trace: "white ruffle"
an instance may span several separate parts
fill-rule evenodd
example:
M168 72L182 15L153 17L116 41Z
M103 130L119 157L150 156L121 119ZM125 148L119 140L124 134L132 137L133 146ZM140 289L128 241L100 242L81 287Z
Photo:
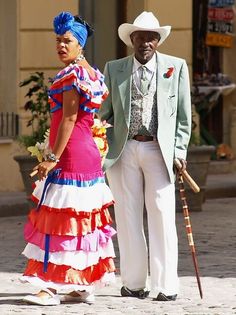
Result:
M101 279L97 281L92 285L83 285L55 283L50 281L45 281L37 277L29 276L22 276L18 279L23 283L29 283L36 287L40 289L49 288L55 289L55 290L67 293L73 291L79 291L85 290L88 292L93 293L95 288L99 288L115 283L115 275L112 271L112 273L105 273Z
M50 184L47 189L46 197L42 204L49 207L61 209L64 208L73 208L79 211L90 212L94 209L101 209L105 205L110 203L113 199L112 194L108 186L104 183L99 183L89 187L81 187L66 185ZM43 190L45 181L37 181L35 190L34 190L32 195L40 201Z
M79 270L83 270L86 268L97 264L100 258L104 259L105 258L110 257L114 258L115 256L112 240L110 239L107 244L99 248L98 252L86 252L81 250L79 251L67 251L53 252L49 252L49 259L48 261L56 265L63 265L70 266L75 269ZM43 262L44 260L45 251L41 249L37 246L33 244L28 243L22 253L25 256L29 259L33 259L38 261Z

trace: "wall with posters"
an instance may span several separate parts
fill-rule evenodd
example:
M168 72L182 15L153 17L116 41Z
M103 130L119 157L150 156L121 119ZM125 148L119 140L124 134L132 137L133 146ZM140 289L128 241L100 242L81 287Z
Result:
M201 130L202 139L207 143L217 145L223 143L231 147L236 154L234 142L234 137L232 137L232 117L233 99L235 92L236 73L234 69L235 40L235 13L234 0L194 0L193 37L193 84L197 89L199 94L203 94L206 105L200 103L198 109L200 114Z
M207 29L206 44L210 46L215 46L222 47L223 51L223 67L224 73L228 75L231 79L230 86L223 86L224 90L222 90L223 98L223 118L222 116L223 124L223 142L229 145L236 155L236 128L235 130L236 122L236 93L235 89L236 75L236 69L233 70L232 65L233 58L226 58L230 55L235 54L235 0L209 0L208 5L208 22ZM229 65L229 60L231 61Z
M207 45L212 46L217 46L229 48L233 46L233 38L234 32L233 28L234 14L234 0L209 0L208 5L208 19L207 30L206 41Z

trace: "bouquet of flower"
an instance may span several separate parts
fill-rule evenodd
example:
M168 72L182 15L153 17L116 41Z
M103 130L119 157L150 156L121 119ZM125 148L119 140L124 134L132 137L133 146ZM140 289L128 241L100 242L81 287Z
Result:
M100 153L101 158L103 163L107 154L108 150L108 144L106 134L106 128L108 128L112 126L104 121L102 123L98 118L94 119L94 124L92 127L92 132L93 138L97 146Z
M31 154L31 156L36 156L39 162L42 162L46 157L49 152L50 152L49 147L49 128L44 135L44 141L41 143L38 142L34 145L36 146L31 146L27 147L27 149Z
M94 124L92 127L92 135L100 153L101 158L103 163L105 159L106 155L108 151L108 146L106 134L106 128L111 127L111 125L106 123L107 122L102 122L98 119L94 119ZM49 152L50 154L49 143L49 128L45 133L44 137L44 141L41 143L37 142L34 146L30 146L26 149L31 153L31 156L36 156L39 162L42 162L46 157Z

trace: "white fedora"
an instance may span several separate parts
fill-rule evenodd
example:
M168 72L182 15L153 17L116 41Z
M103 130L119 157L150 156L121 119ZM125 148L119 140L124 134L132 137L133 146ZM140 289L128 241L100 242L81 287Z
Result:
M154 16L152 12L143 11L134 21L133 24L125 23L120 25L118 29L118 34L120 38L127 46L132 47L133 47L130 36L133 32L138 31L150 31L159 33L161 37L159 43L158 41L158 46L159 46L163 43L170 33L171 27L172 26L160 26L158 19Z

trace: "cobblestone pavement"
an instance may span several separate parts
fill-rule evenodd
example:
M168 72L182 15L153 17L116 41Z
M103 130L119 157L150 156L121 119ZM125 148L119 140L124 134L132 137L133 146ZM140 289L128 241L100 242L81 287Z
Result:
M171 314L176 315L229 315L236 314L236 231L235 227L236 217L236 197L227 199L215 199L207 200L203 207L203 211L190 213L201 278L204 298L200 299L191 256L187 241L182 213L177 213L177 222L179 238L179 270L181 289L178 299L174 302L154 302L151 297L144 300L120 297L119 290L121 286L119 274L117 274L117 281L114 285L100 289L96 294L96 301L94 305L78 304L62 304L58 306L43 307L24 304L21 300L23 296L32 292L32 286L21 284L18 279L25 266L25 259L20 253L24 247L22 231L26 216L4 217L0 218L0 315L7 315L18 314L27 315L31 314L38 315L62 315L66 314L91 315L100 314L105 315L132 314L167 315ZM116 239L114 239L117 255L116 261L117 267L119 259Z

